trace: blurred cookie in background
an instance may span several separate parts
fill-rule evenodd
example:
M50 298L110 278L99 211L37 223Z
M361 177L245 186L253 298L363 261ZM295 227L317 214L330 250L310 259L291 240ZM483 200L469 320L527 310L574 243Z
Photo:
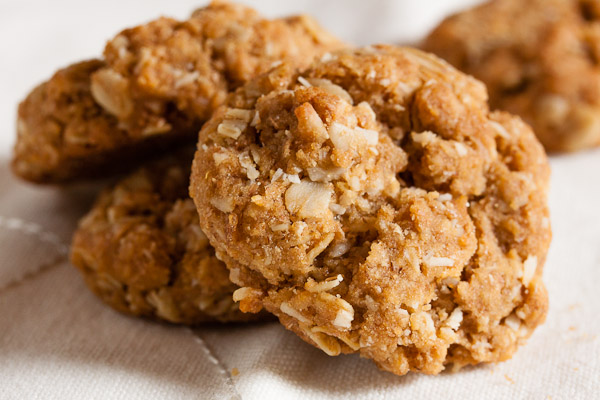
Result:
M519 115L529 123L546 149L551 152L565 152L576 151L600 145L600 2L593 0L493 0L472 9L464 11L447 18L424 41L423 48L442 57L463 71L481 80L488 86L491 107L505 110Z

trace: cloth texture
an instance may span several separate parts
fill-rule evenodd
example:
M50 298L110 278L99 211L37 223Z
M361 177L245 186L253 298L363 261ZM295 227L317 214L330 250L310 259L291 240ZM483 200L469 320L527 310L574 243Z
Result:
M332 358L307 344L275 322L244 325L213 325L190 329L123 316L104 305L87 290L79 274L67 260L69 241L78 219L88 210L95 196L105 182L58 187L37 187L16 180L8 169L10 147L14 139L14 118L17 102L36 84L62 65L99 54L104 41L120 29L165 14L182 18L201 3L186 0L177 2L109 0L95 3L62 0L53 2L5 0L0 5L0 34L12 40L0 40L0 50L3 54L0 101L0 121L4 129L0 135L0 399L188 399L348 399L592 399L600 393L600 305L598 285L600 281L600 150L552 157L550 204L554 236L543 276L551 298L547 320L513 358L505 363L467 368L459 372L428 376L411 373L402 378L380 370L370 361L351 354ZM475 2L465 0L331 1L301 0L293 2L247 1L268 16L305 12L315 15L323 25L347 41L360 44L376 42L403 43L419 39L447 13Z

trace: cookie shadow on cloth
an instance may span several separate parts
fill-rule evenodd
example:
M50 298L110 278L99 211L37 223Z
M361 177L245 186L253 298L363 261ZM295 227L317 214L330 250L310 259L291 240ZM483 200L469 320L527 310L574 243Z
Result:
M453 379L453 374L445 371L439 376L435 377L414 373L410 373L404 376L397 376L381 370L370 360L361 358L356 354L333 357L328 356L318 349L304 342L293 333L285 330L278 322L256 326L227 328L223 327L213 327L196 331L230 372L235 367L239 372L239 376L234 377L234 381L244 380L243 386L250 385L259 390L259 386L271 381L275 384L284 386L286 390L311 391L324 395L339 396L357 396L383 391L388 388L396 388L413 385L418 381L425 379L440 380ZM480 373L485 366L463 368L459 374ZM233 346L242 342L244 346Z
M123 315L109 308L87 290L78 272L65 261L0 293L0 312L7 323L0 323L0 388L4 381L28 381L40 384L56 371L77 381L89 384L99 379L118 380L125 390L142 382L147 387L169 388L179 394L186 393L195 394L218 393L214 388L232 390L228 375L214 361L198 339L188 329L149 321Z

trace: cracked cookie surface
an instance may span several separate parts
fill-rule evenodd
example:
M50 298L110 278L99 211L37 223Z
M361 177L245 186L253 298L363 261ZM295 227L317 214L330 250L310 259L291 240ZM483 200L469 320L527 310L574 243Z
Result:
M216 256L198 223L198 214L188 194L188 182L192 151L180 153L152 163L136 171L102 193L91 210L81 221L73 239L71 257L72 262L82 274L89 288L108 305L123 313L191 325L212 321L229 322L254 320L264 317L241 313L231 297L237 286L229 281L227 268Z
M488 86L491 106L517 114L532 126L537 136L548 151L575 151L600 145L600 4L597 0L494 0L472 9L457 14L446 19L425 40L423 48L444 58L455 66L481 80Z
M106 45L103 59L75 64L57 72L50 80L37 87L19 106L16 142L14 152L13 169L17 175L34 182L62 182L79 178L105 176L111 171L137 162L131 155L141 158L162 151L170 145L193 141L202 124L224 100L228 92L277 63L284 61L306 66L314 56L342 47L342 43L321 28L310 16L298 16L269 20L263 18L251 8L225 2L215 2L194 12L189 19L182 21L164 17L121 32Z
M503 112L489 112L485 87L434 56L415 49L379 46L331 53L300 73L285 64L239 88L202 128L192 171L190 192L201 215L201 227L230 270L230 279L241 287L233 294L243 312L257 312L264 308L276 315L284 326L330 355L357 352L382 368L401 375L413 370L435 375L451 364L457 369L465 365L506 360L545 318L547 298L541 275L551 235L546 202L549 170L545 153L530 128L518 118Z

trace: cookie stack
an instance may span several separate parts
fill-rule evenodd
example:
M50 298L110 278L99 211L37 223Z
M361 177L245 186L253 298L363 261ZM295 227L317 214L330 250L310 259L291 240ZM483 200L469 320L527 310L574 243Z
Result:
M38 183L59 183L104 176L136 166L136 170L105 190L75 232L70 257L92 291L113 308L125 313L186 325L277 318L285 327L328 354L357 353L398 376L414 370L435 375L446 368L508 359L546 317L547 296L541 275L551 236L547 204L549 168L545 152L527 123L504 111L489 110L486 86L433 55L413 48L384 45L349 48L305 16L266 20L246 6L217 2L197 11L185 22L164 18L122 32L108 43L102 58L69 66L35 89L20 106L13 170L21 178ZM433 34L426 47L438 41Z

